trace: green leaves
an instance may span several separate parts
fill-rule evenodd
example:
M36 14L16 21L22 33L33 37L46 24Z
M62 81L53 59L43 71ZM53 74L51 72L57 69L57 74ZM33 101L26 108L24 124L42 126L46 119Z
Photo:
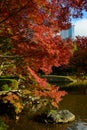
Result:
M8 126L9 125L6 125L0 118L0 130L7 130Z

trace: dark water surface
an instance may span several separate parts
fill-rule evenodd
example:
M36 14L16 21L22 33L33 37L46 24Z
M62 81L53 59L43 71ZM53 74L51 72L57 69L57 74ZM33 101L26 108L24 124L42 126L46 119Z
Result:
M76 120L70 123L64 124L43 124L33 121L28 118L28 115L26 111L26 114L22 115L20 119L19 118L18 122L11 124L11 128L8 129L11 130L87 130L87 95L81 91L81 89L80 89L78 90L76 91L78 92L74 92L70 93L69 91L69 94L65 96L63 100L60 103L60 109L63 110L61 109L66 109L70 110L74 115L75 113L76 119Z

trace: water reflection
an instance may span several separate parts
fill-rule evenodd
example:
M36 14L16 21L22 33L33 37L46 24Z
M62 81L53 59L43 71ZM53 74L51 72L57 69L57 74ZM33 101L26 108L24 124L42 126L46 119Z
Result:
M75 90L77 91L70 93L69 91L69 94L65 96L65 97L60 103L60 107L61 111L63 109L67 109L73 113L74 115L75 113L76 118L77 119L73 122L65 124L43 124L30 120L28 116L28 113L26 112L22 115L21 116L19 121L14 125L14 121L13 123L9 129L10 130L87 130L87 97L86 93L85 96L83 92L82 94L82 91L79 89L80 90ZM79 92L81 91L81 93Z
M25 123L24 124L23 119L21 123L19 123L15 124L15 127L9 129L12 130L66 130L67 128L70 124L69 123L67 124L43 124L32 121L29 121L29 120Z
M86 120L87 118L87 95L78 94L80 95L76 94L69 94L66 96L65 97L60 103L60 109L67 109L71 111L72 113L76 115L76 118L77 120L82 119Z
M86 122L76 121L72 123L62 124L43 124L35 122L29 121L28 122L24 124L24 123L19 124L21 123L14 125L16 126L12 129L10 130L87 130L87 123Z

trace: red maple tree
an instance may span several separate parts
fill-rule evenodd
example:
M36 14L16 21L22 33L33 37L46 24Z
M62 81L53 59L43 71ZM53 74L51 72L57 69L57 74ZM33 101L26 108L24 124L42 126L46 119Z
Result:
M75 40L76 45L78 50L81 50L79 49L84 50L82 49L87 50L87 37L83 36L77 36Z
M45 74L49 74L51 72L52 66L59 66L65 64L67 64L70 57L72 53L71 49L72 47L71 43L65 42L63 42L60 36L56 36L56 31L58 32L62 29L66 29L71 26L70 25L71 20L70 18L71 16L75 17L82 16L82 9L83 9L87 10L87 4L86 0L57 0L11 0L13 1L8 0L4 0L0 1L0 36L8 37L12 39L13 45L13 47L10 54L19 55L22 57L22 66L20 65L18 66L18 70L22 69L21 73L24 72L23 69L28 71L29 75L33 75L31 76L37 81L38 85L34 86L36 89L35 90L35 94L38 95L38 94L42 96L48 96L54 99L54 102L51 103L56 106L58 105L56 104L60 101L60 97L65 95L65 92L58 91L58 90L55 86L49 87L49 86L46 82L46 81L42 79L37 76L38 72L38 70L42 70ZM33 84L32 87L33 88Z
M73 55L70 60L70 64L69 65L75 74L75 75L79 76L83 76L84 78L84 76L87 72L87 37L83 36L77 36L74 42L75 48Z

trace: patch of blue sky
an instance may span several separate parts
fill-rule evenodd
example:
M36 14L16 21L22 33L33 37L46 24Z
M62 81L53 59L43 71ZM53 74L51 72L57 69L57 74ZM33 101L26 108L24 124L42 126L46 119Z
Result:
M83 17L82 18L72 19L72 24L76 25L74 26L74 30L75 36L79 36L77 35L82 36L87 36L87 12L83 11Z

